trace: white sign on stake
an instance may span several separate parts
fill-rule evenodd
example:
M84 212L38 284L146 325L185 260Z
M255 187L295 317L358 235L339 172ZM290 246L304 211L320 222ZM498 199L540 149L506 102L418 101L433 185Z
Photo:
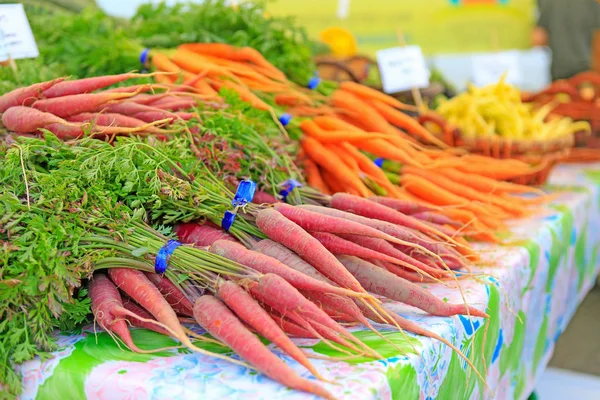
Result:
M472 56L472 77L473 83L477 86L483 86L496 83L500 80L501 76L506 72L506 82L517 85L521 83L521 74L519 60L519 53L516 51L506 51L490 54L480 54Z
M14 59L31 58L38 57L39 52L22 4L0 4L0 61L5 61L10 58Z
M409 90L415 88L424 88L429 86L430 71L428 70L426 62L421 49L419 46L412 45L410 46L398 47L377 51L377 58L383 89L385 93L394 93Z

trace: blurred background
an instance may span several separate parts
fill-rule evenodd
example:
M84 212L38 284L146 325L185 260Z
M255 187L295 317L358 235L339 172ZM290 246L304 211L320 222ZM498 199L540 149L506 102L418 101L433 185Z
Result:
M421 46L431 69L437 70L458 91L463 90L471 77L472 53L481 54L510 50L516 50L521 78L515 84L527 91L538 91L550 83L550 50L545 47L532 47L532 33L537 20L537 0L428 0L424 1L402 0L276 0L268 3L267 10L274 15L292 15L315 38L331 33L328 41L341 49L341 54L364 55L374 59L377 50L400 45L398 35L402 35L406 44L415 44ZM161 2L157 0L97 0L97 4L111 14L116 16L131 17L139 4ZM170 0L167 5L184 1ZM352 44L348 45L346 41L355 42L355 50ZM344 37L348 32L352 35L351 39ZM557 0L567 2L581 0ZM203 0L195 0L198 4Z

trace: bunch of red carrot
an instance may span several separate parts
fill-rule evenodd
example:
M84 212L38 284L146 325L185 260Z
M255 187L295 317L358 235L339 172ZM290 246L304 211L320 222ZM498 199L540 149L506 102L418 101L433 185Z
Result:
M165 126L175 121L183 121L196 117L195 113L181 111L195 107L201 101L216 100L216 97L202 95L193 87L185 85L138 84L107 89L107 87L132 79L158 75L154 74L147 75L131 73L73 80L61 78L36 84L15 90L0 96L0 113L2 113L2 125L9 131L21 134L37 133L43 128L64 139L81 137L85 134L104 136L136 133L161 135L175 131L159 127Z
M263 373L287 386L332 398L321 386L301 378L263 345L252 331L264 336L305 367L317 378L325 380L308 360L310 356L298 348L288 337L316 338L350 357L357 356L382 357L350 333L340 323L361 324L379 334L370 321L381 323L439 340L451 347L472 366L470 361L447 340L402 318L385 307L370 293L408 304L433 315L446 316L461 314L487 318L485 313L465 305L446 303L409 280L438 281L442 279L455 279L451 270L466 267L466 259L476 257L467 246L459 242L441 244L430 239L446 237L436 227L397 210L427 213L426 209L401 201L382 198L368 199L340 193L332 198L331 207L311 206L293 206L282 203L255 207L247 215L269 239L244 241L247 247L214 225L190 223L178 225L175 231L181 241L193 244L234 262L254 273L217 276L207 271L176 286L161 276L125 268L109 268L110 281L102 272L96 274L90 284L93 311L100 326L119 336L132 351L142 351L133 342L122 319L126 318L133 324L175 337L192 350L203 352L189 341L189 336L199 338L182 326L179 318L193 318L206 330ZM115 285L131 298L124 303ZM195 287L203 287L207 291L199 294ZM171 257L178 257L178 249Z

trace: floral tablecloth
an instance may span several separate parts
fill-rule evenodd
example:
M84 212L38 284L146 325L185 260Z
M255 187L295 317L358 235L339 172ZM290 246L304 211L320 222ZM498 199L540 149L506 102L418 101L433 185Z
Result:
M482 247L489 266L476 269L489 275L461 280L463 293L469 303L479 308L486 308L490 320L460 316L444 318L430 317L409 306L392 304L393 309L451 341L466 354L485 377L489 388L485 388L470 368L448 347L434 340L387 330L385 334L395 347L369 332L358 330L354 333L388 359L377 361L355 359L352 363L320 360L313 361L324 377L336 383L325 386L340 399L474 399L478 398L523 399L529 395L551 356L555 342L568 323L582 299L593 285L600 265L598 250L600 243L600 166L564 166L556 167L550 180L552 189L562 193L544 215L515 223L511 228L514 233L508 245ZM20 367L25 388L23 399L202 399L307 399L315 397L288 389L255 372L220 360L181 350L169 350L150 355L135 354L120 349L106 333L94 332L92 326L77 334L61 336L60 343L65 346L47 361L33 360ZM134 341L142 348L166 347L176 344L170 339L146 330L134 330ZM432 291L445 301L461 302L461 294L454 288L432 285ZM314 340L298 340L308 351L335 356L327 347ZM309 373L290 359L282 355L298 373L310 379ZM222 351L220 347L214 346L211 351Z

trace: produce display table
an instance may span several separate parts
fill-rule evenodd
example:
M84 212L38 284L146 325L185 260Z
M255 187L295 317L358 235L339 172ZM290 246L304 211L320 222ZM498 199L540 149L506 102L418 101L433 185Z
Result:
M369 331L356 330L355 334L388 359L378 361L355 359L343 362L318 359L313 362L324 376L337 384L325 384L332 394L342 399L471 399L483 390L484 398L523 399L529 395L551 356L554 344L586 294L593 285L600 265L598 254L600 242L600 165L588 166L561 165L555 169L550 179L553 189L564 193L541 215L514 223L509 246L484 246L487 267L473 270L489 274L459 281L468 304L487 311L491 320L461 316L444 318L427 316L411 307L399 304L389 304L395 311L450 340L466 354L486 378L489 389L485 389L470 368L448 347L436 341L387 329L383 332L396 346L391 345ZM167 350L151 355L133 353L121 350L108 335L89 326L80 333L60 337L60 344L65 346L51 359L30 361L21 366L25 388L22 399L88 398L93 399L159 399L163 398L200 399L301 399L312 398L308 394L292 391L255 372L227 362L182 350ZM170 339L146 330L134 330L133 339L141 348L156 348L177 345ZM452 281L448 287L432 285L432 291L441 298L456 303L463 302ZM315 340L296 340L309 351L327 356L342 356ZM296 371L308 378L310 374L291 359L285 358ZM224 351L218 346L212 345L210 351Z

